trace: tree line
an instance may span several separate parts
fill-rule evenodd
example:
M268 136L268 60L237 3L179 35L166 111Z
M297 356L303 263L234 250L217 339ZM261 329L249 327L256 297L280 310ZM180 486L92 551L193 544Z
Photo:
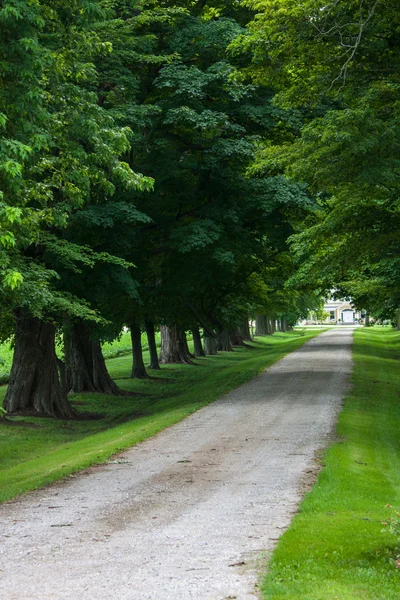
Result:
M192 362L185 335L192 332L195 355L210 354L248 339L249 315L256 318L258 333L272 333L277 323L283 328L319 305L321 297L332 289L378 317L394 318L400 306L399 229L399 15L395 0L334 0L269 0L174 2L123 0L4 0L0 7L0 333L3 340L15 335L14 360L4 407L10 412L26 411L66 418L74 416L67 392L94 391L112 394L124 394L108 376L101 350L101 340L113 340L125 325L131 330L133 355L132 377L148 377L141 350L141 332L147 332L152 370L167 362ZM55 339L63 340L64 359L56 356ZM160 329L162 342L160 357L155 342L155 330Z
M14 357L5 404L6 410L73 418L74 412L68 400L68 392L96 391L111 394L124 394L108 376L101 350L101 340L116 338L125 324L131 330L133 354L132 377L147 377L140 344L142 330L147 331L152 369L166 362L191 362L185 332L192 331L195 355L211 354L249 339L248 314L266 313L271 323L293 321L316 300L314 292L284 291L285 280L295 272L287 241L315 202L304 186L287 178L282 172L261 174L250 171L261 143L290 139L298 134L298 123L291 113L272 104L274 92L269 82L257 84L245 71L252 61L252 51L235 52L231 44L245 34L255 11L239 3L167 3L124 0L5 0L0 7L0 74L1 178L0 216L1 338L15 337ZM155 328L160 328L162 344L160 357L155 344ZM64 359L56 357L56 339L63 340Z

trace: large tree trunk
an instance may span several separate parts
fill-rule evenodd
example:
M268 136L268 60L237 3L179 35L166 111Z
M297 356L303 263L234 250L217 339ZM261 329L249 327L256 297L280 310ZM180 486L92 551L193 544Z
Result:
M230 341L230 332L227 330L223 330L218 337L218 341L217 350L220 351L233 351Z
M365 326L368 327L370 326L370 317L368 313L366 313L365 318Z
M282 316L281 321L281 331L286 332L288 331L287 321Z
M130 328L132 344L132 350L133 362L131 376L133 378L137 378L142 379L149 378L144 364L141 340L141 330L140 326L136 323L131 323Z
M211 355L216 355L217 353L217 343L218 345L217 339L206 335L204 335L204 348L205 354L206 356Z
M145 326L149 349L150 355L150 363L149 368L155 370L160 370L160 366L159 363L157 350L155 336L155 330L154 325L150 320L145 320Z
M239 332L243 340L250 341L252 341L252 339L249 324L249 320L247 316L243 319L243 320L241 324L239 326Z
M18 311L16 322L15 347L9 383L4 403L5 410L10 413L27 411L35 414L67 419L75 417L75 413L68 399L66 389L62 382L59 374L55 349L55 326L30 315L23 311Z
M195 327L191 329L192 333L194 346L194 355L197 356L205 356L205 353L202 345L200 332L198 327Z
M268 334L267 325L267 319L265 315L261 314L257 314L256 317L256 336L262 335L266 335Z
M180 328L175 324L170 325L164 325L160 326L161 338L161 342L160 363L163 364L179 363L188 364L193 364L187 349L187 343L185 344L184 334Z
M66 375L67 387L71 393L90 392L96 392L113 395L124 395L127 393L121 390L109 376L101 350L100 342L92 340L86 327L82 324L74 323L67 327L64 334L65 346L66 368Z

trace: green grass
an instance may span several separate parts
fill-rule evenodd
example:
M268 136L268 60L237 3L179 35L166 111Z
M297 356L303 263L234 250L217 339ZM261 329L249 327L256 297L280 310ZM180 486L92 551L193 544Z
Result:
M281 333L261 338L249 348L241 348L229 353L220 353L216 356L197 359L197 366L177 365L165 365L161 371L152 372L155 379L142 381L130 379L131 357L127 355L107 360L107 365L111 374L121 388L143 394L133 397L114 397L98 394L88 394L74 395L71 399L76 409L87 416L98 417L69 421L42 418L14 417L8 420L0 420L0 502L52 482L90 465L106 461L112 455L157 433L250 379L262 370L319 333L314 331L300 336L297 332ZM5 395L4 385L0 390L0 402ZM150 359L145 352L145 363Z
M341 441L328 449L318 481L303 503L289 530L284 534L273 554L262 589L264 600L398 600L400 596L400 569L396 567L395 560L400 551L399 546L400 540L381 524L394 512L385 507L388 503L400 512L400 333L393 330L377 328L355 330L354 367L351 393L346 399L339 420L338 431Z

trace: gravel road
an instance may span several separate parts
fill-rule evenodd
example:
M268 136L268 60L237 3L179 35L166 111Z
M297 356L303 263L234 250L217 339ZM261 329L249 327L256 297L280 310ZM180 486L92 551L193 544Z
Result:
M316 469L315 452L326 444L332 433L341 401L347 389L351 364L352 328L335 328L322 334L286 357L246 384L151 439L127 451L108 463L4 505L0 509L0 597L4 600L229 600L253 600L259 597L257 585L260 567L281 533L288 525L304 492L308 479L313 477Z

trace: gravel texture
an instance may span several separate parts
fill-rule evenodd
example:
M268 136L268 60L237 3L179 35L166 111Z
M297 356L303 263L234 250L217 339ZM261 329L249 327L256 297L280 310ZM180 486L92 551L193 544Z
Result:
M251 381L172 427L116 457L108 463L3 505L0 509L0 597L4 600L146 600L251 600L259 597L257 585L260 566L265 569L266 556L289 523L307 486L307 479L313 479L316 469L315 453L330 440L342 399L347 390L351 365L352 328L337 328L323 333L277 363Z

